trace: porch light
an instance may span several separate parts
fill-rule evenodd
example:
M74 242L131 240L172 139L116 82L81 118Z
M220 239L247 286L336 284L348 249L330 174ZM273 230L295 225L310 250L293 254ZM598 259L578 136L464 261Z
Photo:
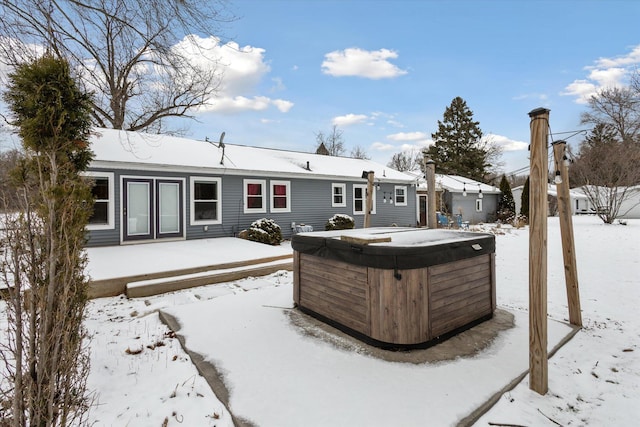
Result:
M481 199L483 198L483 195L482 190L480 186L480 184L478 184L479 189L478 198Z
M462 194L464 198L465 197L467 196L466 187L466 183L463 183L463 190Z

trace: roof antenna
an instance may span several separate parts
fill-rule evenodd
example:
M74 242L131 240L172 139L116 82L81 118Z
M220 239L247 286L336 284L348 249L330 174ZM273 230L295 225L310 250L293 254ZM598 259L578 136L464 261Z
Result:
M223 160L224 162L225 150L225 144L223 143L224 135L225 137L225 133L224 130L221 134L218 147L220 148L221 146L222 150L222 154L220 162L220 165L224 165Z
M222 148L222 154L220 162L221 165L224 165L223 160L224 162L225 152L225 145L223 141L226 132L222 132L218 143L217 148ZM211 141L205 135L205 141L215 146L215 143Z

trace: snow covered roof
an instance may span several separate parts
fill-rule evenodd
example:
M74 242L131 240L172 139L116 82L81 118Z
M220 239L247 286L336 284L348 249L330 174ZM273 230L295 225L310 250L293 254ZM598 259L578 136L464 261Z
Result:
M97 129L95 134L91 139L91 147L96 156L90 167L97 168L136 169L160 169L174 171L196 170L205 173L217 173L233 175L261 175L328 179L335 178L362 179L363 171L374 171L376 181L399 183L415 183L414 177L373 161L353 158L320 155L309 153L254 147L224 143L224 149L208 142L173 136L140 133L109 129Z
M575 199L587 199L587 197L581 190L577 189L570 189L570 198ZM547 184L547 194L551 196L557 197L557 189L555 184ZM523 190L524 186L517 186L512 189L512 192L519 192Z
M468 193L478 192L480 188L484 194L499 194L501 193L499 189L493 186L468 178L457 175L436 174L435 178L437 190L446 190L450 192L462 193L465 188ZM427 190L427 184L421 171L411 171L413 172L407 172L418 178L419 180L418 190Z

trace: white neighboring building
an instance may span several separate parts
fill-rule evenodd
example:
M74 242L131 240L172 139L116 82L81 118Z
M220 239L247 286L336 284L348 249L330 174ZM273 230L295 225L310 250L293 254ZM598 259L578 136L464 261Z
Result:
M571 189L570 194L572 214L591 213L595 212L590 210L587 196L581 191L577 191L577 189ZM521 209L523 186L519 186L512 189L512 192L515 203L517 213L519 214ZM547 189L547 194L552 197L557 198L557 189L555 184L548 184Z
M625 219L640 219L640 185L626 188L627 193L624 200L620 206L618 218ZM571 190L574 193L582 195L584 198L580 200L578 212L576 213L591 214L596 213L596 207L592 205L585 193L583 187L579 187ZM604 201L600 205L606 205Z

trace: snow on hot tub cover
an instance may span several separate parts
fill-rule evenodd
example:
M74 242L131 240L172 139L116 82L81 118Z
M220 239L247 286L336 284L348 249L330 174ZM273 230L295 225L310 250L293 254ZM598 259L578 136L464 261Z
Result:
M495 252L495 237L491 234L484 233L464 232L449 230L389 227L387 228L378 228L338 230L297 234L292 239L292 248L298 252L319 257L345 262L350 264L383 269L414 269L437 265ZM342 235L364 239L380 237L391 237L391 242L361 244L353 243L341 240Z

